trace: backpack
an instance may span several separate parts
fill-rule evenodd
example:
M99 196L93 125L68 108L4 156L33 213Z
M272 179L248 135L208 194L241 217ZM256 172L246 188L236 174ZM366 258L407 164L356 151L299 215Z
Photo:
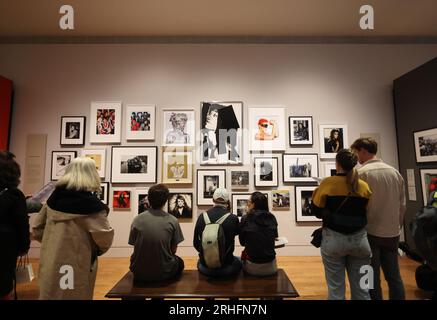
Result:
M416 249L420 256L425 260L427 265L429 265L432 270L437 271L437 207L433 206L431 202L429 204L421 209L415 216L412 221L410 226L413 238L415 242Z
M229 212L212 224L206 211L203 215L205 223L205 227L202 233L202 248L203 258L205 263L208 268L219 268L223 266L227 251L225 246L225 236L222 224L230 215Z

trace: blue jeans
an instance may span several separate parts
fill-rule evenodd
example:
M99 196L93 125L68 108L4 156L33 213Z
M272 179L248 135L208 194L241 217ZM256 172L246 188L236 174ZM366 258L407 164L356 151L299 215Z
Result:
M197 266L197 267L200 273L212 278L222 278L231 277L239 273L242 267L241 259L234 256L234 259L232 263L224 266L225 267L212 269L213 268L208 268L202 264L199 260Z
M366 230L364 229L352 234L347 235L336 232L328 228L323 228L323 238L321 248L321 253L325 270L325 275L328 288L328 300L345 300L345 271L347 271L351 290L351 296L352 300L370 300L369 289L360 287L360 282L363 275L359 272L362 266L370 266L371 258L371 251L367 236Z
M398 255L399 237L388 238L384 238L368 235L368 237L372 252L372 266L374 270L374 290L370 290L370 293L372 300L382 300L383 298L381 287L380 274L380 269L382 268L385 278L388 284L389 292L389 300L405 300L405 291L399 268Z

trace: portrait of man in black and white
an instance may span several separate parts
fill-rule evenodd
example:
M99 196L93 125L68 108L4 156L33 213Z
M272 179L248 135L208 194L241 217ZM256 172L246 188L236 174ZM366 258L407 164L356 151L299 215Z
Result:
M202 161L216 163L241 162L241 153L238 139L241 129L242 107L238 117L235 111L235 106L228 104L202 102L201 126L202 142Z
M309 121L307 120L294 120L293 123L294 133L293 137L295 142L296 141L308 141L309 139L309 128L308 130Z
M192 216L192 206L191 208L192 200L192 194L191 194L174 193L169 195L168 204L168 213L169 213L177 218L191 218Z

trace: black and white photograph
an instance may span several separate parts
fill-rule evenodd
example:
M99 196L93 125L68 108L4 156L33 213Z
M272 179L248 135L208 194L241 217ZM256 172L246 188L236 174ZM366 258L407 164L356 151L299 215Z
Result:
M246 171L240 170L234 170L236 171L231 171L231 188L234 189L247 189L249 188L250 180L249 182L250 177L249 172L247 169Z
M437 190L437 169L422 169L420 170L421 182L422 190L424 205L427 205L429 202L431 193L432 193Z
M75 151L54 151L52 152L51 171L51 180L56 181L60 179L65 173L65 171L68 166L72 161L73 159L77 157L77 152Z
M157 179L157 147L112 147L111 182L114 183L156 183Z
M121 141L122 108L121 102L92 102L90 109L90 143L120 143Z
M201 164L222 164L241 164L243 151L242 144L243 118L243 102L202 102L201 105L201 160Z
M109 183L107 182L102 182L101 185L101 189L99 195L98 193L99 198L104 204L108 205L109 203Z
M233 193L232 196L231 204L232 208L232 213L238 217L240 218L244 215L248 213L247 203L250 198L251 194L251 193L246 192L248 193ZM264 193L268 199L269 193Z
M62 116L61 119L61 133L60 142L61 146L75 145L80 146L85 144L85 133L86 117L82 116L75 117L69 116Z
M139 188L135 190L135 193L136 197L134 210L136 214L140 214L146 211L150 208L150 205L148 201L148 188L140 189Z
M289 210L290 208L290 191L287 189L282 189L278 190L272 190L272 206L273 210Z
M167 209L168 209L168 213L174 216L179 219L192 219L192 210L193 193L170 193L168 200L168 204Z
M313 145L313 120L312 116L289 116L289 142L290 146L298 146Z
M295 190L296 212L296 222L320 222L321 219L316 218L311 209L312 195L317 186L296 186Z
M318 154L283 154L283 183L298 182L315 182L314 178L319 176L318 159Z
M324 159L335 159L337 152L342 149L349 147L347 129L347 125L342 124L338 125L321 124L319 125L320 141L320 157Z
M181 147L186 146L195 146L195 114L194 110L179 109L169 110L167 109L163 111L163 140L162 145L165 146Z
M437 128L427 130L414 132L414 137L416 157L416 161L419 163L433 162L437 162Z
M155 105L145 105L127 104L126 107L125 123L126 137L127 140L155 140Z
M217 170L199 169L197 171L197 205L213 206L213 194L217 188L226 188L226 170L222 169Z
M278 158L274 157L254 157L255 175L255 187L278 187Z

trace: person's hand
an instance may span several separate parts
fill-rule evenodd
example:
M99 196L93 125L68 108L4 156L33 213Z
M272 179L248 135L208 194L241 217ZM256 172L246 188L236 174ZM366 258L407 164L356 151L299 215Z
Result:
M270 125L275 126L276 126L276 120L270 120L269 123Z

